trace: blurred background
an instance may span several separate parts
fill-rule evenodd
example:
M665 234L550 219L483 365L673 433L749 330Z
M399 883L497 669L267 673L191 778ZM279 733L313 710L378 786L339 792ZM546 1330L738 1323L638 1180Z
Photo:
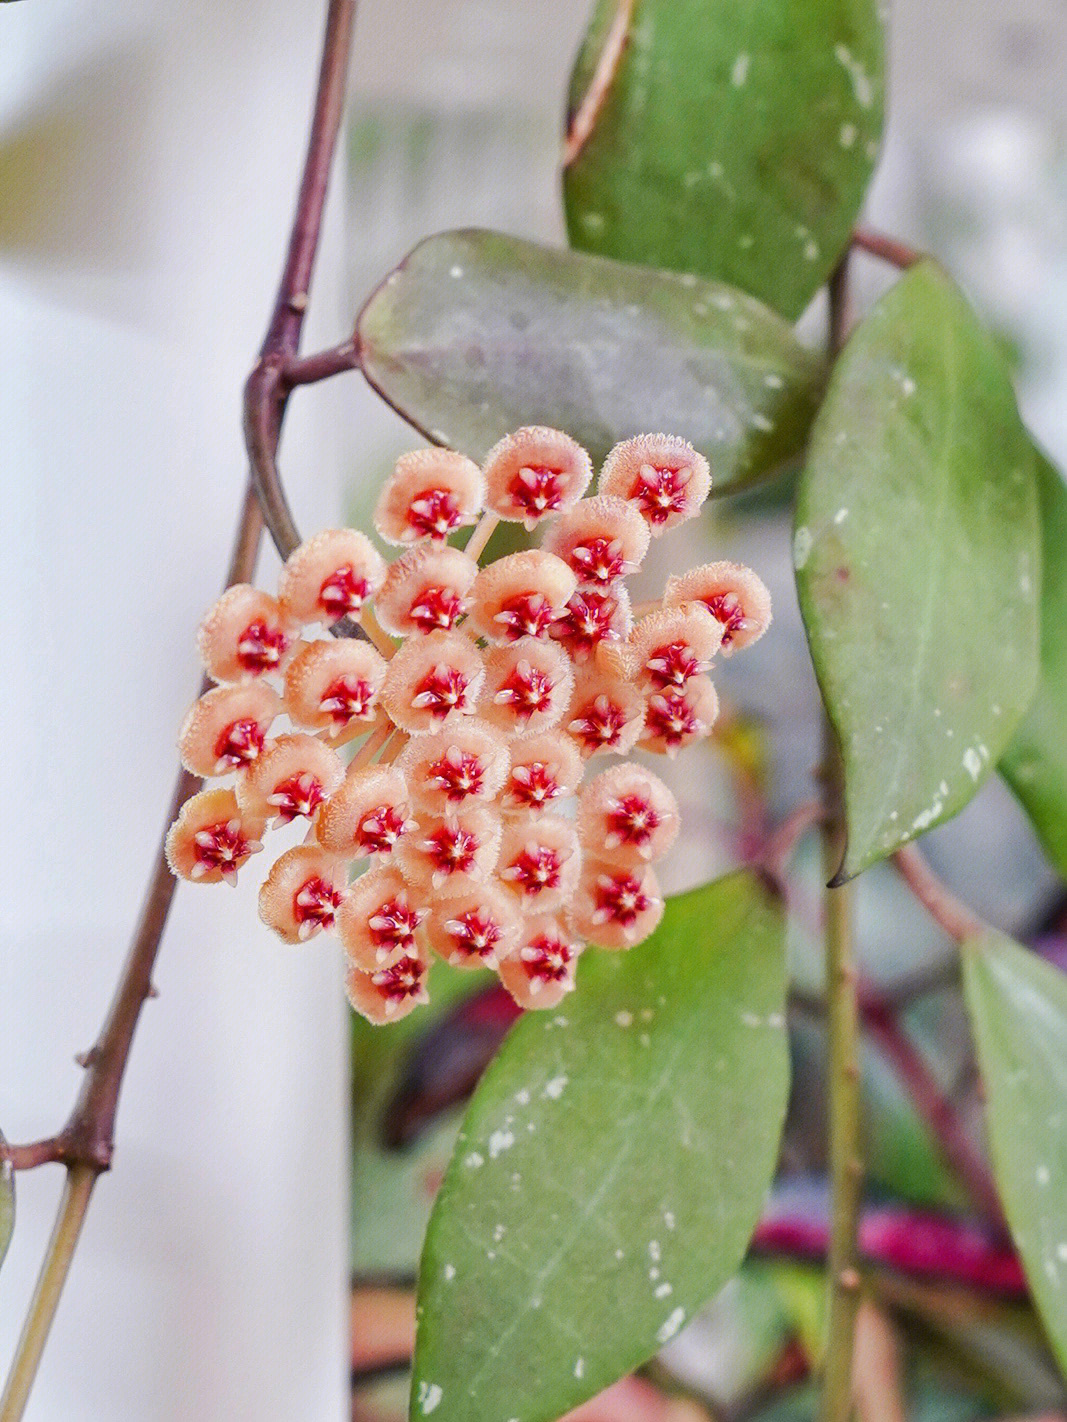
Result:
M161 824L178 724L197 682L192 632L221 580L243 481L238 396L271 303L305 137L323 7L256 0L233 4L22 0L0 6L0 472L5 498L2 598L7 669L0 719L3 784L30 789L3 818L0 978L0 1130L18 1140L56 1127L77 1089L73 1054L91 1041L115 979ZM359 1397L360 1416L395 1416L410 1278L429 1199L448 1149L460 1094L504 1022L468 1003L458 1031L443 996L416 1030L355 1040L355 1212L349 1217L350 1028L333 947L294 953L255 926L254 883L179 896L123 1096L116 1172L101 1183L28 1415L37 1421L341 1418L349 1408L350 1268L358 1279L359 1364L381 1374ZM998 330L1016 365L1024 414L1055 460L1067 465L1067 100L1061 78L1067 16L1058 0L896 0L889 138L869 205L871 221L937 252ZM309 323L307 348L338 340L369 290L421 235L450 226L486 225L554 243L562 239L555 164L566 78L589 6L569 0L367 0L360 6L349 121ZM687 849L672 860L677 889L737 860L755 787L773 814L806 798L815 757L812 687L793 599L784 514L767 499L715 509L693 539L698 556L735 556L753 564L775 592L778 626L727 689L744 712L684 788ZM364 508L395 454L417 440L353 375L297 398L286 433L283 465L302 527L310 530ZM800 1272L785 1281L749 1274L674 1346L666 1365L722 1417L754 1412L751 1396L795 1339L807 1287ZM1026 939L1057 924L1057 890L1010 795L992 782L961 819L928 840L936 864L979 908ZM874 1187L919 1206L959 1204L888 1072L872 1059L878 1097L872 1145ZM936 962L946 947L886 874L864 877L861 937L871 974ZM10 1354L59 1192L58 1170L20 1178L18 1228L0 1279L0 1362ZM1063 1406L1025 1318L960 1324L984 1368L1030 1388L998 1405ZM934 1070L969 1102L965 1042L950 990L922 1004L908 1024ZM927 1366L927 1416L985 1416L993 1393ZM797 983L815 990L814 865L802 863L795 888ZM451 1076L426 1078L425 1032L441 1025L447 1035ZM815 1074L820 1034L798 1029L798 1079ZM818 1169L803 1120L790 1146L799 1169ZM887 274L859 260L860 295L871 300Z

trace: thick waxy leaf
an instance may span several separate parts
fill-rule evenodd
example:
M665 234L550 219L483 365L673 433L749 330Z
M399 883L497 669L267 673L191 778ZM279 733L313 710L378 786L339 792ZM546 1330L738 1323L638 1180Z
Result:
M1057 470L1039 453L1037 466L1043 533L1043 562L1041 612L1041 667L1037 693L1033 703L1001 761L1000 768L1026 809L1051 862L1067 879L1067 487Z
M357 322L361 364L368 379L400 413L432 438L480 459L501 435L524 424L546 424L567 430L599 460L616 441L643 432L664 430L688 437L710 460L715 492L727 492L769 474L800 455L822 386L822 362L798 344L788 326L760 303L726 286L556 250L485 231L462 231L430 238L415 249L369 301Z
M749 291L792 319L799 315L829 274L846 246L872 170L882 129L884 35L875 0L633 0L600 0L571 82L571 127L578 143L590 115L593 127L565 171L564 193L571 242L579 248L619 258L719 278ZM625 42L619 46L620 23L626 23Z
M429 1226L422 1262L412 1417L437 1413L438 1422L549 1422L625 1374L657 1350L738 1268L774 1170L788 1092L783 918L754 876L738 874L670 901L661 928L629 954L590 952L582 961L577 992L556 1012L529 1014L512 1032L475 1094Z
M836 369L815 427L798 497L794 555L801 606L815 667L845 762L848 845L841 874L847 878L963 809L995 765L1033 697L1038 665L1039 523L1032 450L1018 417L1014 395L996 346L950 281L931 263L923 263L900 280L852 337Z
M992 933L963 946L965 986L985 1088L994 1168L1005 1211L1036 1302L1061 1367L1067 1370L1067 978L1062 971L1005 937Z

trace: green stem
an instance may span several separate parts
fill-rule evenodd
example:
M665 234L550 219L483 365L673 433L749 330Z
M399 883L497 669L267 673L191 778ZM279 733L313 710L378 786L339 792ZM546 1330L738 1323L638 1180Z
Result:
M857 1244L858 1219L862 1185L860 1072L858 1059L859 1007L858 982L853 940L853 887L826 888L825 910L830 1206L830 1243L828 1263L828 1331L819 1422L847 1422L852 1410L852 1375L860 1281ZM824 719L823 818L822 833L824 870L828 881L834 877L840 865L845 836L842 764L833 730ZM847 257L831 282L831 347L835 356L846 340L848 323Z

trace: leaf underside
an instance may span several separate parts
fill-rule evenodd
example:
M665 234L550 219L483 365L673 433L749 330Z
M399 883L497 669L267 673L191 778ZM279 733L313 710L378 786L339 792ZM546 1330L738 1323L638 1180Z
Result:
M757 301L720 284L557 250L483 230L440 234L421 243L384 282L360 314L357 331L362 369L369 380L401 414L433 439L480 459L502 435L522 425L543 424L568 430L599 462L615 442L639 433L661 431L683 435L709 458L715 493L729 492L777 472L800 456L823 385L823 360L799 345L787 324Z
M564 172L564 195L570 240L577 248L630 261L718 278L752 293L792 320L799 316L837 263L848 241L877 157L883 122L884 34L876 0L806 0L801 4L727 0L634 0L622 50L584 146ZM571 117L586 103L620 0L599 0L571 81Z
M421 1265L412 1418L435 1413L439 1422L550 1422L630 1371L656 1351L738 1268L773 1174L788 1093L783 917L756 877L742 872L670 901L658 933L628 954L586 953L576 994L556 1013L528 1014L513 1030L476 1092L431 1219Z
M1011 383L994 341L941 270L926 262L904 276L854 334L841 356L814 428L798 494L794 554L798 590L813 661L844 760L848 843L840 878L847 878L959 812L988 777L1032 699L1038 671L1039 517L1032 448L1019 419Z

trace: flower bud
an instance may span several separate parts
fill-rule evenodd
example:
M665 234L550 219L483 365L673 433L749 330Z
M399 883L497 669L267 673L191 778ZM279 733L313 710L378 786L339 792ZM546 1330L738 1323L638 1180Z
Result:
M346 990L349 1001L354 1010L374 1025L381 1025L399 1020L410 1013L415 1007L429 1000L426 984L428 961L422 950L417 950L402 957L389 967L367 973L352 965L346 975Z
M516 642L489 650L485 657L485 685L478 714L511 736L522 737L551 729L559 722L569 702L573 685L573 675L569 659L557 645L541 639L523 638Z
M702 603L722 627L722 651L725 656L750 645L761 637L771 623L771 602L768 590L752 569L726 560L700 567L668 580L664 596L664 605L677 606L694 600Z
M501 732L480 719L470 718L446 730L412 738L398 760L398 768L403 772L413 799L420 809L439 814L475 801L485 803L494 800L504 782L509 762L507 743Z
M543 546L566 562L578 579L579 586L606 588L636 571L647 553L650 540L649 528L638 509L631 503L614 495L600 494L579 501L551 522L546 532Z
M591 859L585 865L569 917L570 928L592 944L607 949L626 949L647 938L660 923L664 910L664 904L654 872L646 866L626 868Z
M414 936L430 910L416 906L400 873L394 867L377 867L369 870L349 886L347 895L337 911L335 922L339 937L352 964L367 973L375 973L419 952Z
M291 626L275 599L249 584L236 584L228 589L205 615L198 633L198 649L207 672L218 682L238 682L281 671L292 646Z
M576 577L562 560L539 548L507 555L487 565L479 571L471 593L471 625L478 634L495 643L513 642L525 636L542 637L547 635L576 589Z
M279 600L284 614L294 622L330 624L345 616L358 620L363 604L377 592L385 576L384 560L364 533L352 529L332 529L323 531L296 548L284 564L279 579Z
M237 786L237 797L244 813L258 815L285 825L298 817L313 819L320 806L340 785L344 776L344 765L337 753L320 740L304 734L281 736L273 742L240 779Z
M517 952L499 964L498 971L502 983L519 1005L527 1009L546 1009L556 1007L575 986L575 971L577 960L584 947L583 943L567 930L559 918L548 914L536 914L526 917Z
M523 522L528 529L551 513L570 507L582 496L591 479L591 462L585 450L566 434L546 427L526 427L506 436L496 444L486 457L485 468L488 507L502 519Z
M556 910L570 897L578 880L581 867L581 856L576 832L572 823L554 814L509 818L504 825L497 868L498 879L519 898L524 911L537 913Z
M411 734L420 734L439 729L474 711L485 674L480 654L470 638L460 631L434 631L424 637L408 639L389 664L381 696L383 706L396 725Z
M502 808L507 812L540 811L574 794L581 779L584 767L578 748L571 738L557 731L548 731L514 742L511 749L511 766L501 800Z
M474 462L459 453L447 449L427 448L402 455L381 493L374 514L374 526L383 539L392 544L407 545L425 538L444 542L456 529L476 522L484 503L485 483L483 473Z
M265 682L254 682L249 684L218 686L207 692L196 702L187 715L179 736L179 751L183 765L193 774L203 777L219 776L252 763L261 753L270 727L282 708L280 698Z
M708 461L681 437L657 434L639 436L616 445L608 455L599 478L599 492L625 498L636 507L647 523L652 534L657 535L696 515L709 494L711 483Z
M513 952L518 942L523 921L514 897L493 883L485 883L472 890L433 904L425 930L428 943L437 954L452 965L463 969L485 967L494 969Z
M285 707L294 724L315 731L324 731L332 737L372 724L377 715L378 700L386 672L386 661L369 643L351 638L333 640L317 640L303 645L286 668L284 688Z
M259 912L262 921L288 943L304 942L320 931L332 928L337 910L346 892L347 880L343 861L316 845L305 845L289 849L275 861L259 892Z
M422 543L408 551L389 567L384 583L375 601L375 611L384 630L400 638L440 629L451 630L467 611L467 598L477 573L477 564L462 552L448 545Z
M348 770L343 782L322 808L317 825L317 838L326 849L353 858L391 854L401 836L415 828L415 822L410 817L410 800L404 775L394 766L372 766Z
M172 873L183 879L203 883L227 882L236 886L237 872L250 856L262 849L262 837L266 827L264 818L244 813L240 808L233 790L228 788L216 788L198 793L186 801L166 837L165 850L167 861Z
M679 833L680 819L675 798L659 778L641 766L628 762L608 768L582 788L579 797L577 823L580 840L586 853L621 866L638 866L660 859L669 851Z

